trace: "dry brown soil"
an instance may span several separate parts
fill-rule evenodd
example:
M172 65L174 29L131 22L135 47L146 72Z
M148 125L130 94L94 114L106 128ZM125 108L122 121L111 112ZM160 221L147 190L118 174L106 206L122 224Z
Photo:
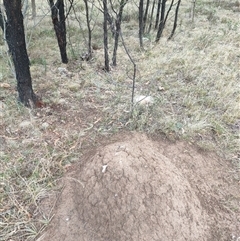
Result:
M193 241L221 241L240 240L240 204L239 181L235 176L231 164L210 153L202 153L184 142L172 143L161 140L153 140L142 134L137 133L123 134L119 141L100 147L93 153L87 155L65 175L62 181L64 187L58 197L55 207L54 216L47 230L36 240L41 241L155 241L180 241L184 240ZM43 201L42 208L46 210L47 205L51 206L51 198Z

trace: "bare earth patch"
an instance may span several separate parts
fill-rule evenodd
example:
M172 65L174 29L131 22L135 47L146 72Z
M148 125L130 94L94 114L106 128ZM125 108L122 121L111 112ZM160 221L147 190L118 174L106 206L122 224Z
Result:
M234 177L231 165L226 161L218 158L212 154L203 154L184 142L172 143L160 140L151 140L146 135L135 133L121 135L116 142L97 149L94 153L86 155L82 161L75 165L72 171L68 172L63 179L63 189L57 200L52 221L47 230L37 241L74 241L78 240L85 241L110 241L173 240L207 240L216 241L239 240L240 234L240 214L239 205L240 201L239 182ZM47 212L46 205L52 205L51 199L45 199L42 203L43 212Z

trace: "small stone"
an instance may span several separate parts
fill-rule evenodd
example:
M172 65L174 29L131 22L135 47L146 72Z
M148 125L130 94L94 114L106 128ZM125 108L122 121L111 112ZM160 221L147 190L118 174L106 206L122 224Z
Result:
M58 104L65 104L67 101L65 99L61 98L58 100Z
M31 126L32 126L32 122L30 121L25 121L27 120L23 121L19 124L19 127L25 129L23 128L27 128Z
M80 84L76 83L71 83L69 84L68 85L68 89L74 92L75 92L79 91L80 87Z
M68 72L66 68L60 67L59 66L58 70L60 74L68 74Z
M0 86L2 88L10 88L11 87L10 84L6 83L1 83Z
M136 104L143 105L151 105L155 102L154 101L153 97L149 96L148 96L138 95L140 96L136 96L134 99L134 103Z
M45 122L43 124L42 122L42 126L45 130L46 129L49 127L49 123Z

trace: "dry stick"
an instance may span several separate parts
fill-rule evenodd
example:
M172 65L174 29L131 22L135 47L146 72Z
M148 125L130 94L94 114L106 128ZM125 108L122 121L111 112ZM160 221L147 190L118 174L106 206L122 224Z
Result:
M78 23L80 30L82 30L82 33L84 33L83 28L81 24L81 19L78 18L77 15L75 8L75 7L73 4L72 7L75 19ZM70 35L68 33L68 42L71 49L71 52L75 58L75 53L71 39ZM86 45L89 46L88 43L88 41L85 35L86 34L82 34L82 36L84 40ZM70 24L68 20L68 19L67 17L67 23L69 27L70 25ZM71 4L74 1L72 0Z
M73 5L73 10L74 16L76 20L78 23L79 27L82 31L82 33L84 32L83 27L82 27L80 19L78 19L76 11L74 6ZM87 40L84 34L83 35L83 37L86 44L87 44Z
M132 115L134 103L134 98L135 88L136 72L136 65L127 48L124 41L121 31L119 32L122 42L123 46L125 50L125 51L127 54L134 67L133 77L132 81L133 79L132 86L132 90L131 105L131 117Z

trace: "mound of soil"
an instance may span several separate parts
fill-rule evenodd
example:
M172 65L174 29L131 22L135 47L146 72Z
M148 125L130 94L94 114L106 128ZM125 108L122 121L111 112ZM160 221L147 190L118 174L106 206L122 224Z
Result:
M117 142L98 149L94 155L86 157L73 172L69 173L64 179L64 188L57 203L54 217L47 231L37 240L50 241L142 241L190 240L206 241L235 240L240 236L239 186L236 180L234 181L229 164L213 155L204 155L185 143L177 143L173 144L160 141L152 141L144 135L135 133L124 137L124 141Z

